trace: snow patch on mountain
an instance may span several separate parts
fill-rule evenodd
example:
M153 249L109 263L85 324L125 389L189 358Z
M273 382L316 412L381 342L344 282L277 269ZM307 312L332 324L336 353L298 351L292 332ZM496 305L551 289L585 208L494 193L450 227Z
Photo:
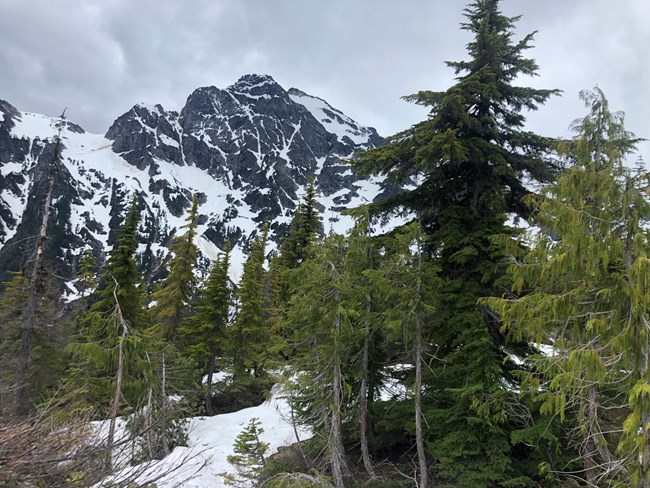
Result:
M294 88L288 90L291 99L307 108L312 114L324 127L329 132L337 135L340 141L344 137L348 138L356 145L367 144L370 133L368 129L361 127L355 122L340 111L334 108L323 99L313 96Z
M268 75L245 75L228 88L204 87L193 92L180 112L166 110L160 105L136 104L116 120L105 135L88 133L73 123L44 115L20 112L4 101L0 105L5 139L14 152L5 155L0 151L2 174L0 181L0 246L14 239L26 239L37 231L23 226L21 220L36 188L35 178L41 177L40 189L49 163L45 152L59 132L63 146L60 170L64 195L56 195L58 204L69 219L70 236L61 246L61 255L76 256L85 247L106 251L113 235L111 231L120 222L131 193L136 192L141 196L141 249L154 254L157 268L164 261L171 237L180 234L194 193L199 197L199 222L196 242L203 256L214 260L227 240L233 244L231 275L240 277L247 247L266 221L270 227L270 248L274 247L287 228L294 210L310 177L314 177L318 194L317 198L326 229L342 233L352 226L352 218L340 215L342 210L375 200L385 189L380 179L359 177L340 159L350 157L357 150L374 147L383 142L374 129L361 126L323 100L295 89L286 91ZM37 216L30 216L31 225L39 220ZM4 262L20 260L17 254Z

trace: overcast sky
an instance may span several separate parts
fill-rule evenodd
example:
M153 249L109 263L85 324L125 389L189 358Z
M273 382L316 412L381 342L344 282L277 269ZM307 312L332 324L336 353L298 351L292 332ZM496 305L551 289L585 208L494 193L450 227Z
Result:
M225 88L247 73L269 74L286 89L293 86L320 97L364 125L374 126L383 135L390 135L426 117L426 110L401 101L400 97L422 89L443 90L451 85L453 74L443 61L464 59L469 34L459 29L465 0L105 0L0 0L0 96L21 110L57 115L67 106L69 118L91 132L104 133L114 119L138 102L162 104L166 109L180 110L189 94L198 87L212 85ZM518 38L536 29L535 47L527 53L540 64L539 77L521 81L532 86L563 89L564 94L529 116L529 128L550 136L566 135L568 123L586 112L578 98L578 90L599 85L609 98L612 109L626 111L627 128L640 136L650 137L650 0L504 0L501 5L506 15L523 15L517 27ZM641 146L646 162L650 162L650 143Z

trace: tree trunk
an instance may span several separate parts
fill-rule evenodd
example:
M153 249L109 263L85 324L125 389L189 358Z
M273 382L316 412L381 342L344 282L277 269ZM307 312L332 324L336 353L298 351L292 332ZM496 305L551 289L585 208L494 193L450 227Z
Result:
M216 352L213 347L210 353L210 357L207 364L206 370L207 376L207 380L205 390L205 399L206 413L209 417L214 415L214 411L212 403L212 378L214 373L216 361Z
M118 363L116 377L116 384L114 396L112 401L109 428L107 440L107 459L109 471L111 469L112 459L112 451L114 442L116 423L122 396L122 389L124 365L124 344L128 336L128 327L123 317L117 296L117 281L116 287L113 291L116 304L115 309L115 313L119 324L122 328L122 333L118 341Z
M641 419L641 427L644 437L645 446L639 460L641 475L641 488L650 488L650 412L646 412ZM641 353L641 377L647 380L649 368L650 352L647 345L645 347L641 346L640 355ZM650 325L647 321L643 318L643 324L647 329ZM646 342L641 342L641 339L638 339L640 344L644 344Z
M334 482L336 488L344 488L344 478L348 473L347 463L346 461L341 420L342 398L342 377L338 352L338 347L336 347L333 358L333 399L332 412L331 431L329 437L329 447L332 475Z
M368 378L370 338L370 322L366 321L364 325L365 331L362 360L362 378L359 396L360 406L359 404L360 438L360 445L364 467L370 478L374 479L376 476L370 457L368 442L368 424L367 420L368 404ZM370 306L368 303L366 310L368 313Z
M148 401L146 410L145 415L145 437L147 441L148 460L154 459L153 444L153 421L152 417L153 413L153 390L149 387L148 396Z
M167 429L170 416L168 400L166 390L166 360L165 355L163 352L162 361L162 370L161 393L161 405L160 422L162 422L164 429L162 433L162 445L163 455L167 456L170 452Z
M336 336L334 339L334 348L331 361L332 367L332 378L333 400L331 418L330 433L328 443L330 458L332 475L334 482L336 488L344 488L344 477L349 474L349 470L347 466L346 455L344 446L341 416L341 412L343 407L343 376L341 370L341 360L340 356L339 345L341 334L341 314L337 312L334 318L333 326ZM340 305L340 296L338 290L335 288L335 303L338 308ZM333 272L334 280L339 276L334 265L330 263Z
M421 389L422 391L422 364L423 358L422 349L422 330L421 320L417 320L417 326L415 350L416 373L415 384L415 414L416 442L420 474L419 485L422 488L427 488L429 483L428 476L428 468L424 443L423 425L422 402Z
M417 278L415 290L415 299L413 307L413 312L415 320L415 363L416 367L415 390L415 399L414 397L415 409L416 445L417 449L419 468L419 488L427 488L429 484L428 467L424 442L424 436L422 406L422 374L423 352L423 336L424 332L422 311L422 252L418 242L418 261Z

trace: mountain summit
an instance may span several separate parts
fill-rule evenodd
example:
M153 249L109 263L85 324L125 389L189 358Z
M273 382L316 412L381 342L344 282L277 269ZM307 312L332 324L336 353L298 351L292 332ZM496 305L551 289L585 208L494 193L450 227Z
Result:
M57 169L49 254L65 278L73 275L77 258L83 249L91 246L100 256L115 239L111 231L119 224L130 194L135 191L141 196L140 256L144 272L151 278L168 253L166 247L181 223L195 193L200 196L199 245L204 257L213 258L227 239L235 245L235 263L264 220L270 223L272 239L281 236L310 176L314 178L327 227L341 230L350 225L349 218L339 216L341 209L380 197L384 189L380 182L356 176L342 160L358 151L382 145L383 140L373 128L362 126L321 99L294 88L287 91L267 75L250 74L223 90L213 86L199 88L192 92L180 112L167 110L160 105L137 104L114 121L105 135L90 134L74 123L42 115L22 112L0 99L0 272L18 269L39 226L46 177L54 154L54 137L61 129L62 155Z

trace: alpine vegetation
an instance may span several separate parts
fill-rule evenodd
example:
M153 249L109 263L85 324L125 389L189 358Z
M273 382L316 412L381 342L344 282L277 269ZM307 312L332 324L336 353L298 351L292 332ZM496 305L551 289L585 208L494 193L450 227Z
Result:
M25 113L0 100L0 273L0 484L20 487L145 486L375 487L402 486L465 488L650 487L650 199L650 175L642 164L627 166L640 139L625 128L623 112L613 111L600 87L579 93L587 109L570 126L574 136L561 141L526 129L526 115L562 93L557 89L526 86L531 77L544 74L530 55L534 34L517 34L518 17L504 16L499 0L474 0L464 10L462 28L471 37L463 60L446 62L456 77L443 91L422 90L403 99L429 109L426 119L385 139L324 101L294 88L285 90L269 76L246 75L225 90L207 86L193 92L180 112L137 105L117 119L105 135L94 135L66 120Z

